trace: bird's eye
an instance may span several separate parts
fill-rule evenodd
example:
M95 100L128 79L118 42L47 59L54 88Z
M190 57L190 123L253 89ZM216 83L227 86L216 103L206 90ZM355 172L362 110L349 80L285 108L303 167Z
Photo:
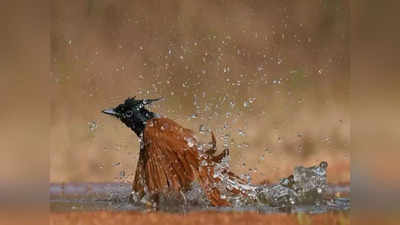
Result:
M125 112L124 115L126 117L131 117L133 114L134 113L130 110L129 110Z

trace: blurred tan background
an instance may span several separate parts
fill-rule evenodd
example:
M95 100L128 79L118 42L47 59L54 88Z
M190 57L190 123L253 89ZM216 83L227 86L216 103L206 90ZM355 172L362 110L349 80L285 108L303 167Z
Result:
M49 98L52 85L48 78L50 49L49 42L49 13L46 3L39 1L14 0L16 1L3 1L0 10L0 25L1 29L0 46L0 123L1 127L0 134L0 225L19 224L35 225L47 223L49 217L45 215L48 206L49 150L49 124L50 120L49 105Z
M1 127L0 134L0 199L4 200L11 196L8 190L18 190L28 183L32 186L30 191L34 191L33 184L47 183L48 179L49 156L48 145L50 115L49 110L49 95L53 86L49 81L48 77L50 48L48 31L50 27L49 14L44 3L40 2L35 3L29 2L25 5L23 1L18 0L10 2L5 2L0 12L0 25L1 29L0 48L0 123ZM25 194L19 193L20 198L24 198ZM5 188L8 186L13 188Z
M338 0L286 1L147 1L75 0L75 1L53 1L51 28L51 87L53 91L50 102L50 182L88 182L131 181L135 170L139 147L136 135L118 121L100 113L102 109L118 105L127 97L150 98L163 96L164 100L153 105L151 109L168 117L195 131L200 140L209 141L209 133L199 131L210 129L216 133L219 151L227 144L231 150L231 168L238 173L250 173L254 182L270 181L277 182L279 177L289 175L296 164L310 166L324 160L329 162L328 178L331 183L350 182L349 59L349 2Z

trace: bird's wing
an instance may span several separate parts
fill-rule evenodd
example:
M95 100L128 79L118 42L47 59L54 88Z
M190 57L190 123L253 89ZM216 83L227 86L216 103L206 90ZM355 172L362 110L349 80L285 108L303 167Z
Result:
M150 121L145 128L143 136L143 144L139 158L134 184L134 191L142 191L145 183L149 191L154 192L159 192L165 190L174 190L178 191L189 187L192 182L195 178L195 170L199 165L198 155L196 147L197 142L192 135L190 130L183 128L171 120L164 118L158 118Z
M168 191L180 191L189 188L195 179L199 182L212 204L220 206L225 205L229 205L229 203L220 198L220 191L214 186L217 181L213 176L214 172L213 165L210 158L206 155L206 159L200 159L199 152L197 148L198 142L194 137L191 130L183 128L175 122L166 118L157 118L151 120L146 126L143 135L143 144L138 163L138 167L133 187L135 191L144 191L144 186L152 193ZM206 165L199 165L202 160L207 160L210 164Z

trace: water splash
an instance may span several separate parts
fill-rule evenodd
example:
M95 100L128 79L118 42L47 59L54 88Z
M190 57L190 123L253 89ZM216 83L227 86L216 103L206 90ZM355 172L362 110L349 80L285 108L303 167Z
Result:
M278 212L300 212L321 213L329 211L345 211L350 209L350 200L346 198L340 198L335 195L336 191L326 183L328 163L324 161L317 165L309 167L298 166L294 168L293 174L280 180L279 184L269 185L257 185L239 177L228 174L230 157L227 153L219 162L211 162L214 167L214 177L217 181L213 186L219 189L221 198L230 202L232 206L220 208L212 207L200 184L194 181L190 188L184 192L162 194L158 194L156 198L148 193L143 196L131 191L131 185L122 183L81 185L72 184L68 186L60 185L50 187L50 202L53 210L102 210L106 209L115 210L130 210L141 211L150 209L171 212L185 212L197 210L222 210L243 211L254 210L265 213Z
M131 191L131 185L126 183L94 184L51 184L50 189L50 206L53 211L84 210L132 210L136 211L157 210L169 212L186 212L200 210L235 211L257 211L262 213L291 212L323 213L329 211L346 211L350 209L350 199L341 197L335 197L337 193L349 194L350 190L348 186L342 187L328 186L326 181L327 163L323 162L316 166L306 167L299 166L294 169L293 174L286 178L282 178L279 184L271 185L256 185L229 177L223 171L229 167L229 154L215 166L215 176L220 178L220 182L214 184L221 190L221 197L231 203L231 207L216 208L211 206L199 183L193 182L190 189L185 192L174 193L159 195L156 203L153 197L147 194L142 197ZM240 190L240 194L232 194L233 189Z
M290 208L297 205L307 204L310 205L320 204L324 202L325 197L327 197L327 187L326 176L327 162L322 161L319 165L306 168L301 166L295 168L294 173L287 178L281 179L280 183L271 187L259 186L256 191L257 199L260 203L264 203L281 208Z
M285 209L289 209L298 205L302 205L306 204L311 205L326 203L325 199L327 198L327 186L328 188L326 177L328 164L324 161L318 165L306 168L306 167L299 166L295 168L293 174L286 178L282 178L279 184L273 185L272 186L251 184L249 181L245 182L241 179L234 176L229 175L224 171L229 171L229 153L218 163L215 163L214 170L214 177L221 181L215 185L219 187L222 196L231 203L234 208L242 207L267 205L270 206ZM240 193L238 194L232 190L236 190Z
M337 209L341 210L350 208L348 199L330 197L328 193L328 187L326 177L328 164L324 161L317 165L309 167L298 166L294 169L293 174L286 178L282 178L279 184L271 185L258 185L247 182L238 177L228 175L226 172L229 168L229 155L226 155L220 162L214 164L214 178L220 181L214 185L219 189L222 199L228 200L231 204L232 209L256 209L268 207L281 211L295 211L301 209L304 211L304 207L310 207L315 210L317 209ZM209 208L210 205L200 185L194 183L189 191L183 193L167 195L162 197L162 201L158 201L157 208L167 209L173 205L176 209L176 204L180 203L184 207L189 208L196 207ZM144 200L134 199L133 203L152 201L149 195ZM154 203L144 203L147 205L154 205Z

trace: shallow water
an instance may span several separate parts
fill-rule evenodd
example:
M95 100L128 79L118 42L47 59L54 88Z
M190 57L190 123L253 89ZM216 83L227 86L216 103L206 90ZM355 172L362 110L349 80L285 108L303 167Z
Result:
M137 211L146 211L150 209L142 204L133 204L128 201L129 196L131 192L131 185L126 183L73 183L69 184L50 184L50 207L52 211L88 211L101 210L124 211L134 210ZM191 206L172 206L174 202L171 202L170 207L165 206L160 210L171 212L183 212L208 210L221 211L256 211L264 213L291 212L298 212L321 213L332 211L345 211L350 210L350 199L346 197L341 198L335 198L327 204L313 205L297 205L287 211L278 207L274 207L266 205L262 206L258 205L237 207L205 207L193 205ZM328 186L328 192L334 195L339 194L342 196L348 196L350 192L350 186Z
M224 177L220 177L221 181L218 185L222 185L225 190L233 187L240 190L244 195L233 195L228 191L221 192L224 198L231 202L232 207L211 207L207 199L204 195L199 185L194 184L190 191L174 195L168 195L160 197L159 202L156 206L145 198L134 201L128 201L131 194L131 184L123 183L84 183L50 184L50 206L52 211L85 211L102 210L125 211L133 210L136 211L146 211L157 210L169 212L184 212L210 210L219 211L255 211L265 213L290 212L324 213L330 211L345 211L350 210L350 187L346 186L328 185L326 181L327 164L323 162L320 165L307 168L303 167L296 167L292 175L287 178L283 178L279 184L271 185L240 184L232 180L228 180ZM217 172L217 176L221 176Z

